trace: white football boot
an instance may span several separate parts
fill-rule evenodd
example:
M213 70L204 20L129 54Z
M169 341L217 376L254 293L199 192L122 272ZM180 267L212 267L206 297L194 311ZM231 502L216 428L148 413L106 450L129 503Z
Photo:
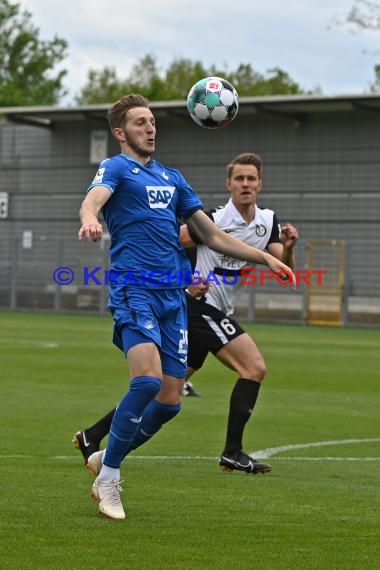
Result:
M106 483L99 481L98 476L92 486L92 492L91 494L93 499L98 502L98 507L99 513L109 518L117 520L121 520L125 518L125 514L120 497L120 492L122 492L121 483L122 481L116 479Z

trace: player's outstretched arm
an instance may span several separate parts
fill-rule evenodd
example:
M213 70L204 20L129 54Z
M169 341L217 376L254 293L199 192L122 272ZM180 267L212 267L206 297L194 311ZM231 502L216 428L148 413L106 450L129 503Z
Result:
M199 239L209 247L214 250L239 259L268 266L274 273L286 272L293 285L295 285L295 277L290 267L285 264L268 253L247 245L233 236L222 231L213 223L203 211L198 210L186 220L188 227L196 234Z
M110 190L108 188L101 186L96 186L89 191L86 197L83 201L79 212L80 220L82 225L78 233L78 239L80 240L85 236L88 240L97 241L101 239L103 234L103 228L101 223L99 222L98 217L99 212L103 206L111 196Z

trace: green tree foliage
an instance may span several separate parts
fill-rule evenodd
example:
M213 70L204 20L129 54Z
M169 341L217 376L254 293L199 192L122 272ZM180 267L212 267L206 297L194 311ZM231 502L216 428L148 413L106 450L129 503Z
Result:
M92 69L89 70L86 84L82 89L80 93L76 98L76 101L79 105L84 104L95 104L108 102L119 99L123 95L126 93L127 86L125 82L119 80L116 75L116 70L111 67L105 67L99 71Z
M184 58L175 58L163 74L158 68L156 58L152 55L148 54L134 65L128 77L123 80L117 78L115 68L105 68L99 71L90 70L86 84L76 98L77 104L108 103L117 99L127 93L136 92L143 94L152 101L163 100L176 100L185 99L189 90L194 83L201 78L213 75L223 77L232 82L238 90L240 96L256 96L286 94L300 94L305 92L286 72L277 67L270 70L264 75L255 71L251 64L240 64L236 70L230 71L226 68L219 68L213 65L209 68L204 67L200 61L194 61Z
M48 105L56 104L65 93L62 83L66 71L62 70L53 75L52 70L65 56L67 45L66 41L57 37L50 41L43 41L39 39L39 30L32 25L30 12L20 12L20 5L11 3L7 0L0 0L0 106Z
M87 82L79 94L75 99L78 104L87 104L108 103L118 99L127 93L138 92L142 93L151 100L157 100L161 99L161 95L165 88L163 80L160 77L155 58L149 54L145 56L134 65L129 76L124 80L118 78L115 69L111 67L106 67L99 71L93 69L89 69Z
M373 82L370 86L370 91L373 93L379 93L380 91L380 64L378 64L374 66L374 72L375 78Z
M240 96L259 96L272 95L295 94L300 94L305 92L290 77L288 73L277 67L268 70L266 76L260 73L255 71L250 64L240 64L234 72L225 72L214 67L210 70L211 74L224 77L233 83L238 91Z
M380 30L380 3L366 0L356 0L345 17L345 22L359 28L366 30Z
M191 86L200 79L209 75L208 70L204 67L200 61L193 61L183 58L175 58L166 71L164 81L168 93L167 98L178 99L185 99Z
M349 11L341 17L337 18L335 23L347 26L355 30L380 32L380 2L376 2L368 0L355 0ZM374 81L370 86L370 91L374 93L380 93L380 65L376 64L373 69L375 77Z

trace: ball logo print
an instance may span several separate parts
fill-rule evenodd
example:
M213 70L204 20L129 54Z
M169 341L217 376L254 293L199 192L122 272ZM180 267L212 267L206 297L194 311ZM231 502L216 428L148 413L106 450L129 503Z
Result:
M236 90L232 84L224 78L216 77L207 77L196 82L189 91L187 99L187 107L190 115L196 124L202 127L210 129L217 129L228 126L236 116L238 111L238 95Z
M220 90L220 82L216 81L213 79L211 79L207 84L207 89L217 91L219 88Z

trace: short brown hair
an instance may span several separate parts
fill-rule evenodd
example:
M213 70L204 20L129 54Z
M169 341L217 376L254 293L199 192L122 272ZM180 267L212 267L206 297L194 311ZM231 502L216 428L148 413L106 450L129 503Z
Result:
M227 166L227 178L230 179L232 175L234 166L238 164L245 165L252 165L256 167L258 172L259 178L260 180L262 177L262 160L258 154L252 153L243 153L236 156Z
M112 133L113 133L114 128L120 127L125 121L127 112L131 109L135 107L149 107L149 100L143 96L139 94L130 94L123 97L112 105L108 111L108 119L110 128Z

